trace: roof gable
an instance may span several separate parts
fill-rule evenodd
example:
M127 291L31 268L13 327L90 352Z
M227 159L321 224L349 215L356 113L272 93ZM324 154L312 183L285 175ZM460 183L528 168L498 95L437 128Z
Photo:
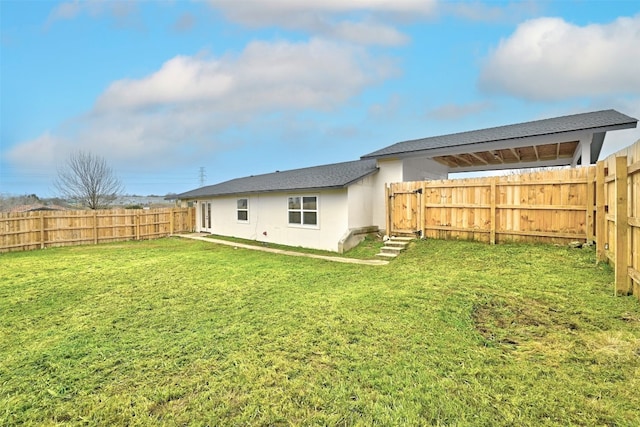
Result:
M173 196L172 198L182 199L252 193L328 189L343 188L377 171L376 159L361 160L304 168L271 173L234 179L217 184L203 187L187 192Z

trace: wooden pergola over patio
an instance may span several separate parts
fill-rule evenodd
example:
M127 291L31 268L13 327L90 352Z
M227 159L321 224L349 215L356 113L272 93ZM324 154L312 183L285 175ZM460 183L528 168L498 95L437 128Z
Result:
M515 148L508 148L450 155L446 155L433 157L434 160L453 169L458 168L478 167L504 165L512 165L520 163L532 163L554 161L564 159L568 162L572 160L580 142L581 141L572 141L568 142L535 145Z
M492 128L400 142L361 157L381 159L427 158L447 167L450 173L474 171L561 166L571 166L595 164L599 156L607 131L635 128L638 120L613 110L604 110Z

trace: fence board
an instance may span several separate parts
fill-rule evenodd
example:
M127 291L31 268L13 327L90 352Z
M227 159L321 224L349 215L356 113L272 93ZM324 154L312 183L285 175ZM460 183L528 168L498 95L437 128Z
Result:
M192 231L195 227L194 221L193 208L162 208L147 210L109 210L87 211L45 211L21 213L0 213L0 252L28 250L50 247L101 243L118 241L150 239L162 237L175 233Z

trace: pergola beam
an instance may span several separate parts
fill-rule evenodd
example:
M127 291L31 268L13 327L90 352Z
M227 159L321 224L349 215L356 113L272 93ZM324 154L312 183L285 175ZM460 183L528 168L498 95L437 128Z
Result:
M456 155L450 156L457 160L461 161L471 166L473 166L473 162L461 156L463 156L461 153L460 155Z
M489 161L488 163L486 160L479 156L475 153L469 153L470 155L481 162L486 165L489 165Z
M483 165L453 168L449 170L449 173L467 172L479 171L512 169L516 168L519 169L532 168L545 167L566 166L570 165L570 159L565 158L561 159L538 161L514 163L492 164L490 169Z

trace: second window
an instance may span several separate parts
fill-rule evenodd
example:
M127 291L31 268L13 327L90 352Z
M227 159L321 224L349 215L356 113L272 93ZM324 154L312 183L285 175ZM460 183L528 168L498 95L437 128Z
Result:
M298 225L317 226L318 222L318 208L317 210L318 203L317 196L293 196L288 198L288 222L292 225Z

